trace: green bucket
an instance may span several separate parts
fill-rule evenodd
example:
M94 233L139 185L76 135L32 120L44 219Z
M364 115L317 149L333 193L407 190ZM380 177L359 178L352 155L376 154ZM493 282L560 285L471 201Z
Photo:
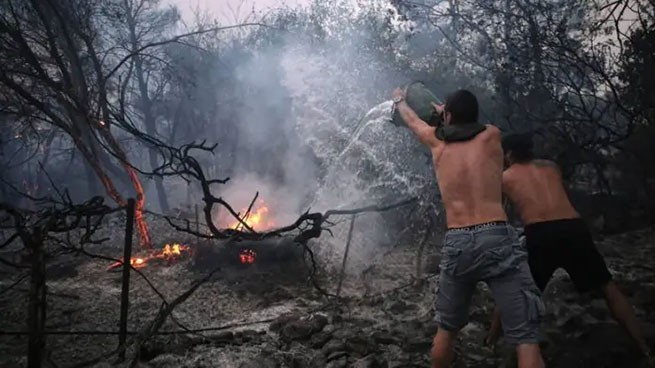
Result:
M441 118L434 108L432 103L441 104L443 103L425 86L423 82L417 81L408 85L406 89L406 94L405 101L417 114L421 119L430 125L435 127L441 125ZM394 109L391 122L397 126L406 126L399 113L396 109Z

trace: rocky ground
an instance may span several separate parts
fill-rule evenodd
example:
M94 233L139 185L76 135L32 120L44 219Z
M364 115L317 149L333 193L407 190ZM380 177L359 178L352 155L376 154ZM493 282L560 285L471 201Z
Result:
M433 318L434 290L438 282L438 244L428 244L417 277L416 246L402 246L390 250L363 273L348 274L339 299L322 295L308 280L307 270L300 263L266 267L259 265L222 270L178 307L161 329L165 334L155 336L141 347L139 366L157 368L190 367L298 367L428 367L431 339L436 330ZM645 366L630 341L610 317L602 299L577 294L565 273L558 272L546 291L547 316L543 326L543 351L549 367L639 367ZM120 271L107 271L108 261L70 255L51 262L48 287L48 329L52 331L117 331L120 293ZM647 229L601 239L598 244L613 274L635 306L651 344L655 344L655 232ZM510 367L514 365L511 352L501 341L496 348L484 347L482 343L493 304L487 288L481 284L475 295L469 323L460 334L455 367ZM7 333L24 331L27 282L0 294L0 367L25 366L26 337ZM116 335L78 335L49 335L47 345L53 366L66 367L100 356L116 348ZM153 264L140 270L168 302L181 294L206 273L206 269L196 267L190 257L173 265ZM142 276L132 274L129 328L130 332L139 333L153 320L163 302ZM172 234L164 224L154 224L158 242L179 241L194 245L195 239ZM322 272L316 280L325 292L335 293L338 279L335 272ZM106 245L91 250L119 258L121 241ZM0 291L17 280L17 276L6 271L0 275ZM96 367L127 366L128 362L116 364L112 356L91 365ZM199 331L192 334L179 334L181 327Z

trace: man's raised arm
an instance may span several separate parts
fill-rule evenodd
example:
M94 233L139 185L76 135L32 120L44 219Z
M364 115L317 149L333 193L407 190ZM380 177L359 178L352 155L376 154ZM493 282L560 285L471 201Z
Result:
M402 89L398 88L394 91L393 97L396 108L403 120L409 128L418 138L420 142L431 147L437 145L439 142L435 134L436 128L429 125L419 117L416 113L405 101L405 93Z

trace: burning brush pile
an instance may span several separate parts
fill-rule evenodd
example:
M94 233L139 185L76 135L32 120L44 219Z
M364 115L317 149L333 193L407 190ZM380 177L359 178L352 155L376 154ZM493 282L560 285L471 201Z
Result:
M287 258L288 251L284 256L280 256L280 246L290 246L292 242L285 237L275 240L245 241L239 242L211 241L201 240L197 245L184 244L177 242L166 243L163 248L140 251L130 259L130 264L135 268L143 268L149 265L169 266L186 259L194 259L197 266L208 268L224 263L231 266L238 265L245 266L254 265L260 258L266 261L276 261ZM268 204L259 199L252 202L250 206L244 208L238 213L239 219L224 211L217 214L214 219L221 229L243 232L248 232L252 231L261 232L273 229L279 224ZM113 270L122 266L123 262L122 258L108 266L107 270Z
M263 200L256 200L256 208L245 208L240 212L243 213L240 221L232 218L232 221L226 220L221 221L218 223L229 224L224 228L240 231L247 231L246 225L250 228L256 231L264 231L272 229L276 226L276 223L271 215L269 208ZM223 219L224 215L220 217Z

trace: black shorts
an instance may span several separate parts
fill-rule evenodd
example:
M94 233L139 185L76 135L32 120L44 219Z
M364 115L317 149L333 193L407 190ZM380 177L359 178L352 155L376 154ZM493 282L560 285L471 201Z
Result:
M584 221L580 219L564 219L536 223L525 226L525 232L528 255L528 261L532 275L538 287L543 291L555 270L559 268L566 270L578 291L585 292L602 287L608 283L612 277L601 254L598 252L588 228Z

